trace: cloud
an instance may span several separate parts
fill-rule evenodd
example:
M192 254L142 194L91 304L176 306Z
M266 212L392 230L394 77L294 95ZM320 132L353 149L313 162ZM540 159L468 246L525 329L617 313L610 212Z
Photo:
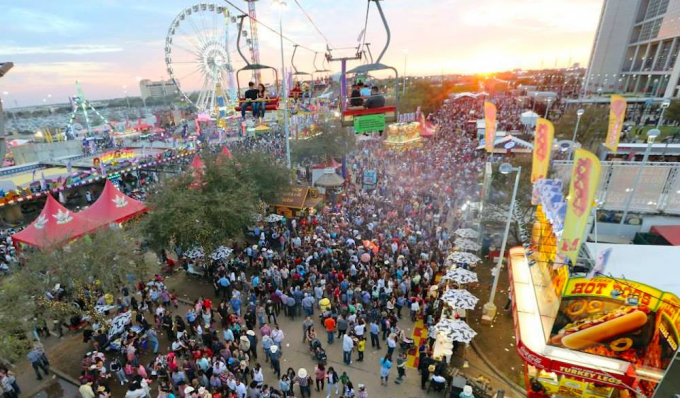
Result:
M83 44L81 45L46 46L0 46L0 55L29 55L58 54L81 55L85 54L108 53L119 52L123 51L123 47L109 45Z
M75 19L61 17L53 14L43 13L22 8L9 8L0 20L7 27L16 30L34 33L47 33L66 34L78 31L83 30L87 25Z

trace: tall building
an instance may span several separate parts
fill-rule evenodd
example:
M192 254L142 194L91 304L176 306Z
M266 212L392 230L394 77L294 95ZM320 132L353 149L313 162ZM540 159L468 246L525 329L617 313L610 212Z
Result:
M173 80L162 81L152 81L148 79L144 79L139 81L141 97L145 100L149 98L163 98L168 96L173 97L179 93L179 91Z
M680 97L680 60L678 56L680 52L680 0L604 0L602 11L591 54L586 79L584 83L585 91L590 93L603 92L620 92L653 97Z

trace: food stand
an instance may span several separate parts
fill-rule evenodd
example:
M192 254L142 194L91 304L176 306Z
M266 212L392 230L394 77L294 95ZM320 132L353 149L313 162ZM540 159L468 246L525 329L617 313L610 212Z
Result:
M537 220L533 227L529 251L523 247L511 248L509 259L509 276L513 297L512 304L517 352L524 362L527 397L651 397L677 349L680 301L676 295L636 281L601 274L589 275L588 270L566 265L566 260L556 251L564 219L564 201L560 192L561 183L554 180L540 180L535 184L534 201L537 206Z
M271 205L275 210L276 214L282 215L289 219L291 218L303 216L306 211L310 211L324 199L318 195L317 189L307 186L294 186L287 192L282 194L278 202Z

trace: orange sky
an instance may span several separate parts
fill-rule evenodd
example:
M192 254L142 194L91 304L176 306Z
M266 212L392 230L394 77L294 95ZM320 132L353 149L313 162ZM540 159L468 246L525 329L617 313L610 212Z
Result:
M69 94L73 94L75 79L81 81L87 96L94 99L123 96L126 89L130 95L139 95L136 77L155 79L167 78L163 49L167 31L174 17L190 3L180 0L150 1L117 0L54 2L50 0L38 0L30 2L12 2L0 16L0 24L6 32L0 39L0 60L13 61L17 66L0 81L0 93L9 107L42 103L43 98L48 102L64 102ZM603 0L386 0L381 3L389 20L392 34L390 47L382 62L395 66L402 74L407 56L407 74L478 73L519 68L527 69L568 65L569 60L586 66ZM334 47L357 46L357 37L363 28L366 0L298 0ZM300 11L293 0L288 0L288 7L283 13L285 36L323 53L326 44ZM260 27L261 61L280 68L279 37ZM376 58L385 41L385 34L376 10L372 5L367 37ZM259 0L258 19L278 29L278 11L273 8L271 0ZM300 70L312 71L312 53L300 49L296 64ZM286 63L289 67L292 44L285 42ZM239 6L245 6L245 1L233 0Z

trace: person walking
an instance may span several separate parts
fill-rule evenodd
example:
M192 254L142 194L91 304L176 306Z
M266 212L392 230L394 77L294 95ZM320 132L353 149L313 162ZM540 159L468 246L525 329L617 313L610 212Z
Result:
M364 357L365 345L365 338L361 337L360 336L357 345L358 359L357 359L359 362L363 362Z
M310 387L311 379L308 374L305 368L300 368L295 379L295 383L299 385L300 389L300 394L302 398L307 397L311 397L311 391Z
M40 370L42 370L46 377L49 373L49 362L46 357L44 352L41 347L35 347L26 355L31 364L36 374L38 380L42 380L43 378L40 373Z
M359 391L357 395L357 398L368 398L368 395L366 391L365 385L361 384L359 384L358 387Z
M326 377L326 371L324 365L320 362L315 368L315 378L316 390L317 392L322 391L323 391Z
M331 365L326 372L327 376L327 393L326 398L331 398L331 392L334 388L335 392L335 395L338 395L339 393L338 387L339 377L337 373Z
M389 374L392 366L391 357L388 353L380 361L381 367L380 371L381 385L386 386L387 387Z
M380 327L378 323L375 319L371 321L369 326L371 339L371 347L379 350L381 349L379 336L380 328Z
M303 321L302 326L303 331L302 336L302 342L305 342L307 338L307 332L314 324L314 323L310 316L307 316L305 320Z
M153 354L158 354L159 348L159 343L157 333L154 327L152 327L145 331L146 338L147 340L150 344L152 348Z
M121 386L128 382L128 380L123 369L123 367L120 363L119 359L114 357L111 361L109 365L109 369L111 373L115 374L118 378L121 385Z
M343 334L343 353L344 355L343 360L345 364L349 365L352 363L351 358L351 353L354 347L354 343L352 338L347 334Z
M281 374L280 365L280 359L282 355L282 354L277 345L272 345L270 348L270 354L269 356L274 373L278 376L279 378Z
M407 361L407 357L405 352L401 352L397 358L397 366L398 376L395 381L396 384L400 384L403 379L405 376L406 365Z
M335 320L330 316L324 320L324 326L327 332L328 338L328 344L333 344L334 340L334 332L336 324Z

